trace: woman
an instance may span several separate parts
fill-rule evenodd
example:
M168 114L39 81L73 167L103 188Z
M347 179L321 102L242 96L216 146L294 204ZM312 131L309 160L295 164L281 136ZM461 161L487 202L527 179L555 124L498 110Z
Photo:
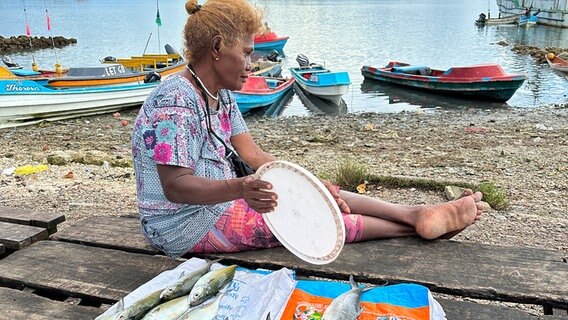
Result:
M280 245L264 223L262 214L269 214L277 204L277 195L270 191L270 184L252 177L236 178L229 162L224 158L226 146L232 146L245 161L255 169L275 158L262 150L255 144L230 91L241 89L251 70L251 55L253 51L254 35L262 26L260 13L244 0L209 0L201 7L196 0L190 0L185 4L189 15L184 32L188 69L165 79L147 98L137 117L133 134L132 147L137 183L138 198L143 232L152 244L173 258L189 252L230 252L272 247ZM470 190L459 200L433 206L401 206L343 191L325 182L343 212L348 242L382 238L418 235L427 239L451 236L478 220L482 209L480 193L472 194Z

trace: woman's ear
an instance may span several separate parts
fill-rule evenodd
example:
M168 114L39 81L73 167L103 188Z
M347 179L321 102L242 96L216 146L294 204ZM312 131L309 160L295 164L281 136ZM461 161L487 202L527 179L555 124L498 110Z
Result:
M211 42L211 48L212 56L214 60L218 60L220 55L221 45L222 39L220 35L214 36Z

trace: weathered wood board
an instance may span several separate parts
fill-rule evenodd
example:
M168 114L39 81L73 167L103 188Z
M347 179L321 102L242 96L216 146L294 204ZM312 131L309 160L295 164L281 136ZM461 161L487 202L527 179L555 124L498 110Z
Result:
M105 303L113 303L160 273L174 268L182 262L159 256L139 254L54 241L40 241L23 250L17 251L6 257L0 261L0 286L19 288L26 287L57 292L66 296L91 299Z
M563 262L561 253L556 251L530 248L509 247L443 240L433 241L425 241L413 238L387 240L366 242L346 245L337 260L327 265L313 265L303 262L283 248L279 248L230 254L215 254L195 255L211 259L223 258L226 263L235 263L245 267L262 267L274 269L284 266L295 270L300 275L309 275L347 280L349 274L353 274L358 281L370 283L380 283L386 280L390 283L409 282L419 283L428 287L433 291L467 297L551 306L562 309L568 309L568 264Z
M69 223L56 234L51 237L56 240L97 246L104 248L117 249L131 252L151 254L158 254L161 252L150 245L150 244L142 234L139 219L134 216L124 216L122 217L111 216L107 217L90 217Z
M444 240L426 241L414 238L389 239L347 245L337 260L329 265L317 266L306 263L294 256L283 248L270 249L231 254L211 254L198 256L209 258L223 258L228 262L235 263L247 267L264 267L270 269L285 267L295 269L299 275L314 276L346 280L351 273L360 281L371 283L380 283L386 280L392 283L405 282L419 283L427 286L433 291L475 298L544 305L568 310L568 264L563 261L563 255L559 251L522 247L510 247ZM56 235L58 239L104 247L111 247L132 252L148 252L148 242L140 233L138 219L117 217L92 217L77 222L72 227L78 231L63 230ZM123 242L113 240L125 238L132 240ZM115 227L109 229L109 224Z
M46 240L48 237L47 229L39 227L4 222L0 222L0 244L4 245L6 249L19 250L29 246L34 243L41 240Z
M55 319L62 320L91 320L95 318L104 311L98 308L70 304L65 302L57 301L36 295L32 293L19 291L14 289L0 287L0 319L7 319L45 320L51 320Z
M52 213L38 212L30 210L21 209L9 207L0 207L0 221L5 222L28 225L33 226L46 228L50 234L57 232L57 225L65 221L65 216L61 214Z
M442 306L446 314L446 318L449 320L459 319L460 320L533 320L540 318L538 317L520 310L499 306L480 304L473 302L461 301L442 299L436 299ZM549 320L556 319L556 317L540 317L541 319L545 319Z

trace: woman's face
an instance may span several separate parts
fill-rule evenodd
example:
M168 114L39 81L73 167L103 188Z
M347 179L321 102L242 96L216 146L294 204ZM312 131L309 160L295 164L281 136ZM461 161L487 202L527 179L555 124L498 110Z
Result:
M227 47L222 50L219 56L219 60L214 62L216 70L222 87L231 90L240 90L248 78L248 74L252 71L251 59L251 55L254 49L254 36L250 34L245 40L231 48Z

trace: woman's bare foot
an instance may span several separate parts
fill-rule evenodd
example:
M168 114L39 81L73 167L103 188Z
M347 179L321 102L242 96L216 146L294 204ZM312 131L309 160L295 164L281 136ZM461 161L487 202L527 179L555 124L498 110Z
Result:
M448 239L456 235L464 229L479 220L484 205L480 203L482 196L480 192L473 193L470 189L466 189L462 194L459 199L446 203L436 205L428 206L422 209L417 218L415 228L418 235L426 239L435 239L440 237Z

